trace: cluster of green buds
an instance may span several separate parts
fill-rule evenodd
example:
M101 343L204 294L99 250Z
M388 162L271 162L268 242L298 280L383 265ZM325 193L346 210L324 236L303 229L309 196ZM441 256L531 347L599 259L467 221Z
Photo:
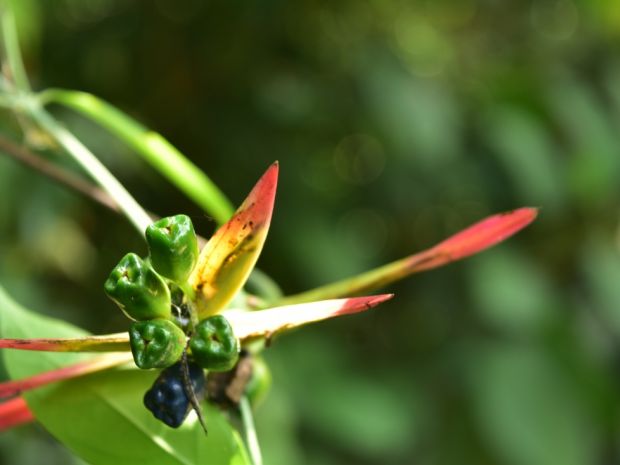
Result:
M104 285L105 292L133 322L129 331L131 348L135 363L140 369L167 368L179 361L186 349L188 337L192 359L203 368L212 371L224 371L232 369L238 360L240 345L228 321L222 316L216 315L199 322L196 318L188 280L197 262L199 254L197 237L190 218L183 214L160 219L149 226L145 232L149 254L144 260L134 253L127 254L112 271Z
M199 321L195 311L194 292L188 281L199 259L198 242L190 217L184 215L176 215L159 220L150 225L145 232L149 255L143 259L134 253L127 254L112 271L104 285L105 292L132 321L129 331L129 341L135 364L142 369L163 369L153 385L145 394L144 403L154 416L169 426L175 428L181 426L192 405L202 419L196 398L206 394L204 369L219 382L210 381L211 391L207 397L211 400L217 397L215 391L231 392L228 384L240 385L243 393L253 400L260 368L254 373L253 364L245 355L243 364L239 363L240 343L227 319L221 315L214 315ZM238 404L239 395L230 400L232 405Z

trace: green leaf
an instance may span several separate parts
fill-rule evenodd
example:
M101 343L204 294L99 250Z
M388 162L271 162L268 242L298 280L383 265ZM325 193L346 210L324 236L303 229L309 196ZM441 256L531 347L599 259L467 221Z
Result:
M239 436L232 428L220 411L210 406L204 406L210 434L206 436L192 414L179 430L170 429L155 419L143 406L142 397L157 375L157 371L146 371L125 367L59 383L29 392L25 397L36 417L47 430L78 455L93 465L152 463L160 465L208 463L238 465L249 464L247 454ZM3 336L18 337L75 337L87 335L85 331L64 322L30 312L18 306L0 286L0 329ZM86 354L36 352L4 350L3 354L7 369L12 378L25 377L87 358Z
M233 213L232 204L204 172L197 167L160 134L149 130L117 108L89 93L58 89L51 89L44 92L39 96L43 103L57 103L70 108L101 125L117 137L125 142L186 195L216 220L219 224L223 224Z
M140 371L132 369L120 369L101 373L61 385L32 405L35 414L55 435L83 458L94 465L101 464L132 465L138 463L155 463L159 465L211 463L220 464L244 464L248 462L240 439L220 412L211 406L205 406L204 413L210 434L206 436L192 414L178 430L169 428L154 418L142 403L142 397L157 375L155 371Z

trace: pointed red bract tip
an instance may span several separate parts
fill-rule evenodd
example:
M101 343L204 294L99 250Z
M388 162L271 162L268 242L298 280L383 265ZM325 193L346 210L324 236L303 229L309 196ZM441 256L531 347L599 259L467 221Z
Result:
M527 226L537 217L538 209L529 207L525 207L490 216L452 236L433 247L427 250L412 256L408 260L410 270L421 271L431 269L476 254L505 240Z
M0 431L2 431L33 421L35 418L24 399L21 397L17 397L0 404Z
M343 315L357 313L374 307L392 298L395 294L380 294L380 295L361 297L355 297L346 299L346 300L342 306L334 315Z
M494 215L487 218L469 227L444 241L435 247L448 255L455 260L474 254L499 243L516 233L531 223L537 216L538 210L534 208L526 207Z
M263 202L272 203L275 198L275 193L279 172L279 162L276 161L271 165L269 167L258 182L248 197L259 202Z
M257 183L248 196L248 197L239 210L239 216L245 216L240 212L246 209L248 218L255 217L258 224L264 224L268 227L271 219L274 207L279 171L279 166L277 162L270 166Z

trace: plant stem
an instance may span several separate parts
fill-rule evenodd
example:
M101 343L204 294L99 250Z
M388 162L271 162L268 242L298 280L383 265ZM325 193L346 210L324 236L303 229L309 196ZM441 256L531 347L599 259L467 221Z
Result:
M40 104L28 96L31 89L24 67L19 45L14 15L9 5L4 7L2 11L2 35L4 42L4 46L8 62L16 88L24 95L25 108L33 119L53 137L93 178L114 200L132 223L142 236L151 221L150 217L120 183L90 151L71 133L55 121L53 117L43 109Z
M105 167L90 150L79 141L73 134L56 122L54 118L35 101L30 101L27 108L32 118L56 140L114 200L141 235L144 235L146 228L151 224L152 220L146 212L129 193L124 187Z
M31 88L25 70L19 46L14 14L10 6L8 4L3 7L2 16L2 34L7 59L15 86L22 92L29 92Z
M253 419L253 415L250 403L247 396L243 396L240 401L239 407L240 409L242 419L246 442L251 461L253 465L261 465L263 464L261 451L260 448Z
M91 182L83 178L64 168L54 164L42 157L37 155L24 146L19 145L4 136L0 134L0 153L4 153L17 161L52 180L81 194L93 201L117 213L122 214L123 212L115 201L107 192ZM202 248L207 241L203 236L197 235L199 248ZM147 212L154 222L160 217L151 212ZM193 289L188 295L193 295Z
M191 199L199 205L221 225L229 219L235 211L232 204L206 174L187 158L160 134L150 130L112 105L91 94L82 92L58 89L48 89L39 94L39 101L44 105L51 103L59 104L74 110L105 128L131 147L151 165L182 191Z
M90 336L74 338L45 338L23 339L16 339L6 338L0 339L0 349L29 350L35 351L58 352L130 352L129 335L126 333L119 333L96 336Z
M25 147L17 144L0 134L0 152L5 154L16 160L26 166L46 176L62 185L66 186L111 210L122 213L119 207L114 201L106 192L95 185L70 171L54 164L42 157L36 155Z

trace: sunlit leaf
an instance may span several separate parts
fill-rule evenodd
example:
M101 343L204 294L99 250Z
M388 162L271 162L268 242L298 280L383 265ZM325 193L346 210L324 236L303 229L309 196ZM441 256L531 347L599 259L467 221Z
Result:
M190 279L191 285L196 289L200 317L216 313L224 308L244 285L261 252L269 227L273 210L278 176L278 164L274 163L265 173L230 220L218 229L202 250L196 267Z
M130 369L102 372L77 380L70 381L51 389L38 403L32 405L38 419L63 442L88 462L94 465L133 465L137 463L170 464L194 464L205 463L242 465L248 462L241 440L220 411L209 405L203 405L204 413L209 430L207 437L192 413L179 429L171 429L155 419L143 405L142 397L157 376L157 372Z

